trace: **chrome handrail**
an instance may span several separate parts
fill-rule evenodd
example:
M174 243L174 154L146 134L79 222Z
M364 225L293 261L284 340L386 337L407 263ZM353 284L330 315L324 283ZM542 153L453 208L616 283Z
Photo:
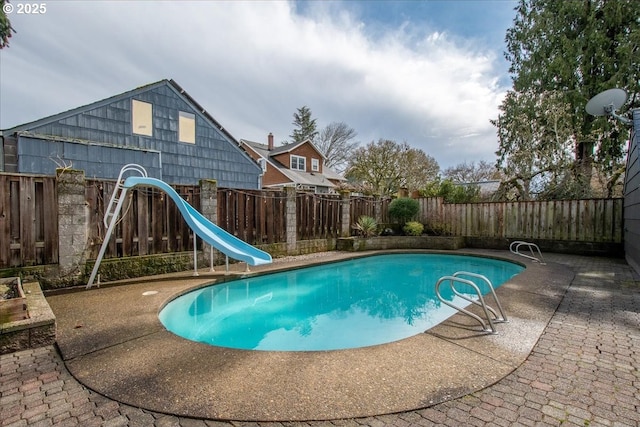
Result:
M484 332L490 332L496 335L497 331L489 313L489 308L485 302L482 294L478 286L473 281L454 276L443 276L436 282L435 291L437 296L441 302L453 308L462 313L467 315L476 320L481 324ZM482 307L486 317L487 323L479 316L469 311L462 307L458 306L443 298L440 292L440 287L444 282L448 282L453 292L461 298L467 301L478 305ZM473 288L476 292L479 302L476 301L458 292L455 288L455 283L459 283L467 285ZM488 322L489 327L486 326ZM494 310L491 311L495 314Z
M538 262L542 265L546 265L543 258L539 247L534 243L523 241L512 241L509 247L510 252L517 255L533 260L534 262ZM520 252L520 247L527 247L532 255L528 255ZM535 255L537 251L537 256Z
M454 272L453 277L457 277L464 276L477 278L483 280L487 285L500 313L499 317L493 308L487 305L487 309L495 316L495 322L508 322L507 317L497 296L494 288L491 282L486 276L480 274L469 272L463 271L459 271L455 273ZM475 300L471 302L479 306L481 304ZM454 287L453 290L457 295L461 296Z

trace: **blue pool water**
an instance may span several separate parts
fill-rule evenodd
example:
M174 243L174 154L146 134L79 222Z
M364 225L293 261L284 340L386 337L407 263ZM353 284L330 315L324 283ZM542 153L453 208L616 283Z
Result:
M435 294L435 284L440 277L462 271L478 273L487 277L497 287L523 270L522 266L505 261L469 256L434 254L403 254L378 255L249 278L206 287L185 294L168 303L159 314L160 320L168 330L187 339L217 346L258 350L305 351L329 350L369 346L398 340L421 333L443 321L454 313L454 309L440 302ZM453 299L452 293L443 286L441 292L445 298ZM485 294L489 291L483 281L475 280Z

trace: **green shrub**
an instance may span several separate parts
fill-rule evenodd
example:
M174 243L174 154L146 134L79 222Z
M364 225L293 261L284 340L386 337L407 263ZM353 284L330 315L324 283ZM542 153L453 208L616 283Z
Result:
M419 204L417 200L409 198L397 198L392 201L389 205L389 216L393 219L397 221L398 223L403 224L413 219L417 214L419 210Z
M376 234L378 225L376 219L365 215L359 217L357 222L355 225L356 229L361 232L364 237L368 237L372 236Z
M422 234L424 229L423 225L419 222L415 221L411 221L406 223L403 229L406 235L413 236L418 236Z

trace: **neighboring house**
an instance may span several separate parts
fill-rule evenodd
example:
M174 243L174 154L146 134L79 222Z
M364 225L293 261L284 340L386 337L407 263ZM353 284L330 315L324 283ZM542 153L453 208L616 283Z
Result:
M54 175L56 168L63 167L84 170L87 178L115 179L123 165L136 162L146 168L149 175L173 184L197 184L200 179L216 179L219 187L251 189L260 189L262 171L259 165L248 156L231 135L173 80L163 80L97 102L0 132L1 141L0 172Z
M310 140L295 144L294 143L274 148L273 134L269 133L268 138L268 144L264 144L240 139L240 145L261 166L264 173L262 181L263 188L272 188L294 186L297 190L310 191L317 193L334 193L336 188L341 182L346 180L324 164L325 157L314 145Z

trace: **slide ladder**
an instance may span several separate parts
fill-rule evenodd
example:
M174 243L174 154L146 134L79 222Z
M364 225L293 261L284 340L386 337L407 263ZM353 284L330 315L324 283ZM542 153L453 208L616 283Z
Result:
M128 188L124 186L122 178L125 173L130 172L138 173L144 177L147 177L147 172L142 166L135 164L128 164L121 168L115 187L104 215L103 222L107 230L87 284L86 289L90 289L96 278L99 266L102 260L112 233L118 222L118 217L127 194Z
M507 322L508 320L500 303L490 280L485 276L475 273L459 271L450 276L443 276L437 282L435 288L436 294L441 302L474 319L479 322L485 332L497 333L494 323L501 322ZM473 304L480 306L483 310L486 320L481 317L450 301L444 298L440 292L440 288L444 283L448 283L454 295ZM481 291L477 284L471 280L463 278L464 277L480 279L486 283L495 302L498 309L499 313L486 303ZM473 299L462 293L454 286L457 284L463 284L471 287L475 292L477 296L477 300Z
M141 166L134 164L128 164L121 169L117 183L104 216L104 223L107 229L103 242L86 287L88 289L92 286L96 278L97 272L112 233L118 221L118 217L127 193L128 189L138 186L152 187L162 190L175 202L185 221L194 232L194 270L196 267L196 255L195 244L197 235L214 248L224 253L227 257L227 263L229 257L246 262L247 266L271 263L272 259L269 254L247 243L214 224L183 199L171 186L160 180L148 177L145 169ZM128 172L134 172L141 176L130 176L123 182L123 175Z
M126 164L121 170L118 177L116 187L113 192L103 218L103 223L107 229L113 221L115 226L117 223L117 218L128 189L124 187L122 178L125 173L131 171L139 173L141 176L146 177L148 172L141 166L136 164Z

